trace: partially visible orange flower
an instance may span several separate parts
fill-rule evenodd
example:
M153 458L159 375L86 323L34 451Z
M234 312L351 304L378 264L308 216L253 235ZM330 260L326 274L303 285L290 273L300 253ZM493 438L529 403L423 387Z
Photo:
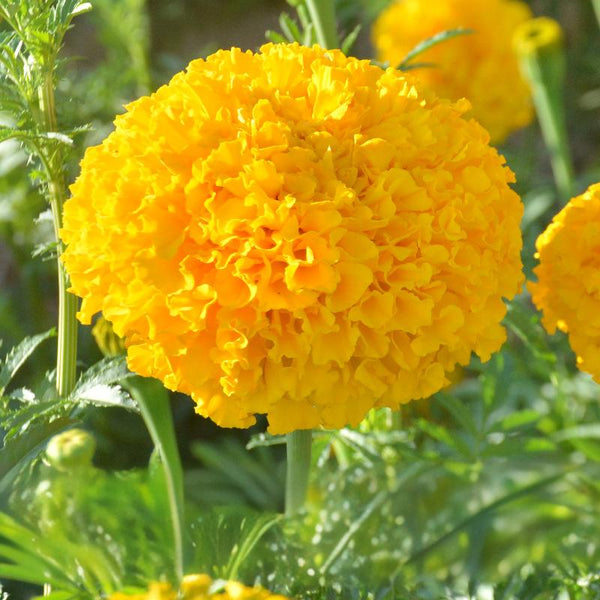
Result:
M227 427L248 427L259 413L266 413L273 434L321 426L335 428L358 423L372 406L397 406L432 394L448 383L447 373L468 362L473 351L485 360L505 341L503 297L511 298L521 287L521 202L509 185L515 178L477 123L463 118L468 102L451 103L420 92L404 74L316 47L267 44L256 54L232 48L195 62L151 96L136 100L116 122L116 130L99 146L88 149L64 212L64 263L71 277L73 291L84 299L79 316L85 324L100 310L126 342L130 369L162 380L167 387L191 394L200 413Z
M600 384L600 184L594 184L583 194L572 199L554 218L551 224L538 238L536 245L539 264L534 270L539 282L528 284L534 303L543 312L542 323L550 334L558 329L568 334L570 344L577 356L577 364L581 370L591 373L595 380Z
M391 66L399 65L408 52L424 40L438 33L459 27L472 29L473 33L449 39L427 50L416 58L414 62L433 63L434 66L418 68L415 72L421 81L441 96L454 100L465 97L473 104L471 113L490 133L492 141L499 143L511 132L529 124L534 117L528 86L521 76L517 58L512 47L513 31L533 15L526 3L519 0L397 0L381 13L374 26L372 36L379 61L389 61Z
M229 581L217 586L217 591L213 590L215 584L209 576L204 574L184 576L181 586L181 597L176 593L168 583L152 583L147 593L131 595L121 593L117 593L110 596L109 600L176 600L179 596L184 600L289 600L283 596L274 594L260 587L247 587L237 582Z

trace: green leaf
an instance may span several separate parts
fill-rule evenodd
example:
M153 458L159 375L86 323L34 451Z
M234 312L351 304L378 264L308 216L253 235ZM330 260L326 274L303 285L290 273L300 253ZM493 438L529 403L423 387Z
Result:
M14 550L3 544L0 553L0 557L8 552L13 564L0 564L0 576L41 585L47 582L63 589L76 589L72 584L61 560L63 547L51 537L42 537L4 513L0 513L0 536L14 545Z
M341 49L344 54L349 54L362 28L361 24L358 24L343 40L341 44Z
M474 419L472 410L468 408L463 402L447 394L441 394L436 397L436 401L442 405L452 416L456 422L473 436L477 437L479 431Z
M166 493L170 506L173 538L173 553L175 560L173 567L173 580L180 581L183 575L183 565L184 539L183 534L184 512L183 471L178 449L168 393L162 384L157 380L139 377L127 381L129 391L139 405L141 413L155 446L155 450L160 457L166 483Z
M461 27L443 31L428 38L421 42L410 51L403 59L397 68L404 69L411 60L436 45L458 36L466 35L474 33L474 30Z
M10 139L15 139L23 141L36 141L41 139L54 140L69 146L73 146L73 140L66 134L58 132L39 132L31 130L25 130L16 128L2 127L0 130L0 142Z
M284 36L277 32L272 30L267 30L265 34L267 40L274 43L287 43L288 41Z
M87 597L79 592L71 591L64 591L54 591L48 594L41 596L36 596L31 600L83 600Z
M50 422L30 426L27 430L27 434L6 442L0 451L0 496L10 492L14 479L23 467L29 464L45 447L49 439L54 435L78 422L73 419L66 417L61 417Z
M302 38L302 34L300 30L294 20L286 13L281 13L279 18L279 22L282 32L289 42L301 42Z
M549 349L546 335L539 322L539 316L524 307L522 303L515 301L508 303L507 314L504 321L509 330L521 340L537 359L536 364L543 369L545 373L549 373L556 362L556 357Z
M552 437L553 441L557 442L568 441L572 441L578 439L600 439L600 423L591 423L587 424L584 424L572 427L556 432Z
M244 497L248 498L253 505L266 508L267 507L273 508L279 499L279 486L282 482L277 480L268 469L263 468L259 463L248 455L240 444L230 440L225 440L222 444L206 443L201 442L194 444L192 451L194 455L212 470L220 473L224 481L240 489Z
M495 512L504 506L521 498L529 496L544 489L563 478L566 473L562 472L557 474L546 477L531 484L522 487L501 497L478 510L432 542L425 545L413 553L405 562L397 567L396 574L406 565L422 559L439 546L482 518L487 518L490 514Z
M118 406L133 411L140 410L137 405L126 391L116 384L135 375L128 370L124 356L119 355L114 357L107 357L92 366L82 373L75 387L68 398L68 402L78 403L82 402L104 407L109 406Z
M56 335L55 329L52 329L47 332L26 338L9 352L3 361L0 371L0 394L1 396L16 373L23 364L41 343L47 339Z
M194 566L224 579L234 579L238 577L240 568L247 562L250 555L267 531L281 519L282 515L259 512L243 507L228 507L222 506L203 513L191 526L191 530L195 547L195 555Z
M526 409L524 410L516 411L510 414L502 420L499 425L503 431L507 431L513 429L522 427L536 422L542 417L535 409Z

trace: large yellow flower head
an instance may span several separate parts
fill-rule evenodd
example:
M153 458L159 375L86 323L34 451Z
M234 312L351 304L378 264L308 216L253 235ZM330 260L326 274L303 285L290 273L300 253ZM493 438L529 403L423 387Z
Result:
M441 96L455 100L466 96L472 104L472 115L489 131L493 141L500 143L510 132L531 123L533 112L528 85L521 76L517 58L512 47L513 33L518 26L533 16L527 4L518 0L397 0L379 15L373 29L373 40L379 60L388 61L392 67L399 65L409 51L425 39L441 32L459 27L472 29L473 33L452 38L432 47L416 58L414 62L434 64L415 71L421 81Z
M272 433L322 426L332 428L358 423L372 406L398 407L400 403L432 394L447 383L446 373L469 361L472 350L485 360L502 344L505 334L499 323L506 311L501 297L512 297L521 285L520 234L521 201L508 185L514 178L476 121L465 121L466 101L454 104L420 93L401 73L316 47L267 44L256 54L233 48L196 61L151 96L136 100L116 122L116 130L99 146L87 149L80 175L65 206L63 239L69 246L62 257L72 280L72 290L84 299L78 316L85 324L100 310L126 340L129 367L140 374L160 378L168 388L191 394L199 411L223 426L246 427L255 422L255 413L267 413Z
M215 582L207 575L200 574L196 575L188 575L183 578L179 596L168 583L151 583L147 593L131 595L121 593L117 593L110 596L109 600L176 600L180 598L184 600L289 600L283 596L274 594L260 587L247 587L237 582L230 581L225 583Z
M574 198L554 217L553 221L538 238L536 244L539 264L534 270L539 282L529 284L534 303L543 313L542 323L550 334L555 332L556 328L568 334L571 346L576 354L579 368L592 374L595 380L600 383L600 184L594 184L583 194Z

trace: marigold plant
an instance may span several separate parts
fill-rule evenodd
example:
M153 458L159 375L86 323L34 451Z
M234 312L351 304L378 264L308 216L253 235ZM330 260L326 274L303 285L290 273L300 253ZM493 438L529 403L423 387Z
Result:
M168 583L152 583L147 593L132 595L118 593L111 595L109 600L176 600L180 598L184 600L289 600L283 596L274 594L260 587L246 587L240 583L231 581L220 584L212 580L207 574L185 576L182 582L179 596Z
M401 403L431 395L448 383L447 373L470 360L472 351L485 360L505 341L503 297L511 298L521 287L521 201L508 185L515 179L479 124L463 118L469 102L452 103L419 91L403 73L316 47L267 44L257 53L231 49L194 62L154 94L132 103L116 121L116 129L101 145L88 149L65 209L62 237L68 246L63 258L72 280L72 291L83 298L79 318L86 324L100 310L126 341L129 367L140 374L160 378L168 388L191 394L199 412L224 426L248 427L259 413L266 413L273 434L320 426L331 428L358 423L372 406L398 407Z
M472 29L471 33L450 39L432 47L418 56L417 63L428 63L416 71L420 80L441 96L455 100L466 96L473 105L471 114L487 128L494 142L502 142L509 133L530 123L534 116L528 87L521 75L512 44L513 33L518 26L533 16L527 4L518 0L398 0L381 13L374 25L372 35L379 60L388 61L393 66L399 65L410 50L425 39L447 30L461 27Z
M529 284L534 303L543 313L542 322L549 333L554 333L556 329L568 333L570 344L577 356L577 364L580 369L592 374L595 380L600 383L600 184L594 184L583 194L572 199L554 218L551 224L538 238L536 244L539 264L534 270L539 282Z

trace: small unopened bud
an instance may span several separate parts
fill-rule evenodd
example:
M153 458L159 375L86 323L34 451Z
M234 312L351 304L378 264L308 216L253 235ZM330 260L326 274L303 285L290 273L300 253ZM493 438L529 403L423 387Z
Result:
M49 464L58 470L63 471L67 471L90 466L95 450L95 441L92 435L88 432L82 429L74 428L54 436L50 441L46 449L46 457Z
M123 339L121 338L114 332L112 324L102 316L100 316L92 329L92 334L100 350L104 356L116 356L125 352L125 347Z

